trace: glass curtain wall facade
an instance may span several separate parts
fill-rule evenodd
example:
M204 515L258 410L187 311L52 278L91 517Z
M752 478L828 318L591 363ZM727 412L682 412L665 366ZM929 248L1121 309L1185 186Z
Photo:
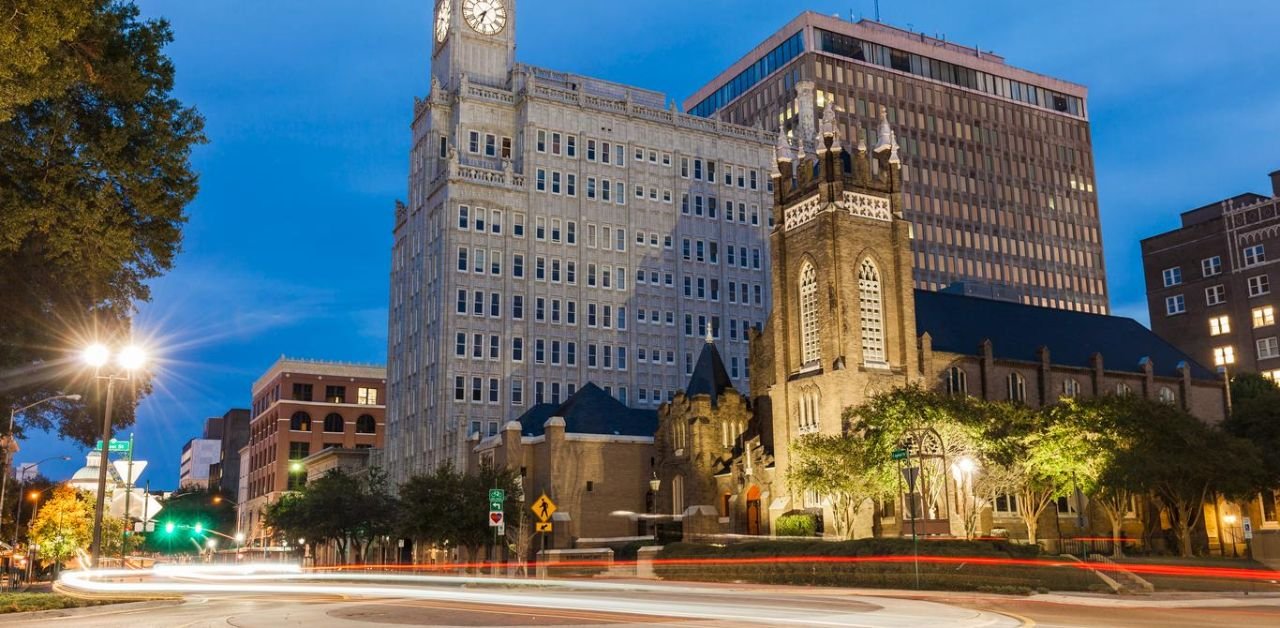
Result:
M879 107L886 107L904 163L905 217L913 223L916 288L939 290L957 282L1010 287L1015 298L1032 305L1098 313L1109 311L1085 87L1007 66L1000 56L865 20L856 23L806 12L685 102L691 112L739 124L754 125L799 136L802 116L798 85L812 82L818 111L832 103L846 137L861 138L874 147Z

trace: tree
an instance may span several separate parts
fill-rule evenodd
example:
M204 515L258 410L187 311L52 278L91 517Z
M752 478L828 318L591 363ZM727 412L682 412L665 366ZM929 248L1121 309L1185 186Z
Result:
M180 243L185 208L197 192L197 177L190 164L191 149L204 141L201 116L172 97L174 68L161 49L173 38L164 20L141 20L134 4L109 0L0 0L0 93L0 244L0 373L5 374L0 406L73 389L78 392L93 388L87 375L66 367L68 352L87 340L115 341L132 335L129 321L137 302L150 298L146 282L170 269ZM100 430L87 406L66 403L36 408L22 416L21 428L56 429L58 434L91 446ZM121 395L114 416L118 428L133 421L133 395Z
M94 2L90 0L2 0L0 4L0 123L10 119L15 108L36 100L58 96L77 80L85 78L87 55L86 42L79 40L79 35L90 19Z
M1228 434L1251 441L1261 452L1265 475L1264 488L1268 490L1280 485L1280 385L1255 374L1241 374L1232 378L1231 386L1232 400L1232 414L1223 424L1223 428Z
M68 485L61 485L53 490L50 499L41 506L32 526L30 542L38 547L38 555L43 559L61 563L80 549L86 548L91 543L94 506L87 495L79 492Z
M505 493L504 512L507 534L519 539L523 492L517 475L511 470L484 466L474 475L461 474L448 465L439 467L431 474L411 477L399 490L401 510L397 528L403 535L429 545L446 546L450 545L466 548L471 556L477 556L481 548L496 540L493 529L488 523L488 491L493 488L503 489Z
M836 435L807 434L791 444L791 465L786 479L793 492L814 491L830 500L835 533L842 538L854 539L854 522L863 505L888 493L881 462L875 457L873 442L856 435L847 433Z
M288 539L301 538L312 544L334 543L343 561L363 562L369 544L376 538L389 532L396 515L396 503L386 490L385 475L380 468L372 468L357 476L336 467L298 492L287 494L267 508L264 514L264 522Z

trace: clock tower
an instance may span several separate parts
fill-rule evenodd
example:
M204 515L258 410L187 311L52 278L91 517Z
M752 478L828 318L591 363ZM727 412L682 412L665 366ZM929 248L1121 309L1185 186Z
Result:
M433 41L432 70L433 78L448 89L457 85L460 75L465 74L470 80L493 85L506 85L515 62L515 0L436 0L432 37Z

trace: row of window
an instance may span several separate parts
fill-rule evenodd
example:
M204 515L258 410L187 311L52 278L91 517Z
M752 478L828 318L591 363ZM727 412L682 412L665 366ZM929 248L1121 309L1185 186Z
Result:
M325 433L344 433L346 422L343 416L337 413L330 413L325 416L322 426ZM290 417L290 431L312 431L313 423L309 414L303 411L297 411ZM376 420L370 414L359 415L355 421L355 434L374 434L376 430Z
M501 396L501 385L499 378L470 377L468 386L468 376L455 376L455 401L476 403L499 404ZM533 381L533 405L549 403L558 405L576 392L576 384L539 381ZM525 381L521 378L510 378L509 403L513 406L524 406L526 402L525 397ZM653 403L658 403L662 392L657 389L641 389L639 396L642 402L649 402L649 394L652 393ZM628 403L628 387L621 386L616 389L616 398L624 404ZM615 390L612 385L602 385L602 391L613 397ZM668 391L666 399L670 400L674 395L674 391Z
M682 260L689 261L703 262L714 264L720 264L719 242L698 239L682 238L681 252ZM742 268L759 270L762 266L762 251L758 248L749 248L745 246L726 245L726 260L728 265ZM748 263L748 251L750 255L750 263Z
M1256 354L1258 360L1280 358L1280 339L1275 336L1259 339L1255 342ZM1235 346L1225 345L1213 348L1215 366L1227 366L1236 363Z
M465 288L457 291L456 314L502 318L502 292L489 292L487 301L485 291L476 290L469 293ZM576 325L578 321L578 302L574 300L562 300L557 298L535 297L534 302L533 320L540 322L563 323L567 325ZM587 302L586 307L586 326L591 327L609 328L625 331L627 327L626 306L617 306ZM525 320L525 295L511 295L511 308L510 319L515 320Z
M946 372L946 390L949 395L968 395L967 372L958 366L952 366ZM1027 397L1027 386L1025 377L1019 373L1013 372L1006 377L1006 399L1018 403L1026 403ZM1060 395L1066 398L1074 398L1081 395L1081 387L1079 381L1072 378L1062 380ZM1161 387L1158 393L1158 399L1165 403L1175 403L1176 395L1170 387ZM1123 382L1115 384L1113 392L1119 396L1128 396L1132 394L1132 387Z
M1273 306L1264 306L1251 309L1251 314L1253 329L1274 325L1275 323L1275 311ZM1210 336L1217 336L1231 333L1232 329L1230 317L1227 315L1213 316L1209 320Z
M503 233L503 210L459 205L457 215L457 225L459 230L499 235ZM577 221L550 218L549 224L546 217L534 216L534 240L577 245ZM623 252L627 249L625 228L586 222L586 246L593 249L598 248ZM525 235L526 217L524 213L512 212L512 236L522 239ZM671 248L669 235L664 247ZM637 237L637 244L644 244L643 238ZM651 244L656 247L656 233Z
M471 248L460 246L457 250L457 272L495 276L503 276L503 253L499 250L488 250L479 247ZM550 264L545 256L534 256L534 280L577 285L577 264L573 259L562 262L561 258L550 258ZM626 291L626 268L622 266L612 267L588 262L585 282L588 287L597 287ZM511 277L523 280L526 276L525 254L512 254Z
M323 401L327 403L347 403L347 387L339 385L326 385ZM296 401L314 401L314 386L309 383L294 383L292 387L292 399ZM360 405L378 405L378 389L370 387L357 387L356 403Z
M1245 269L1266 262L1265 248L1262 244L1242 248L1242 257ZM1201 260L1202 277L1207 278L1222 274L1222 262L1220 256L1213 256ZM1180 265L1162 270L1162 278L1164 287L1174 287L1183 283L1183 274Z
M721 209L716 197L709 196L682 194L681 214L699 217L706 217L710 219L718 219ZM747 203L728 200L723 203L724 218L728 222L736 222L756 226L760 225L759 206L753 203L748 211Z
M758 190L760 177L758 169L724 164L721 170L722 176L717 176L717 161L708 159L681 157L679 171L683 178L738 187L742 189ZM574 159L578 158L578 138L575 134L539 129L535 133L535 152L546 154ZM588 138L585 141L585 161L626 168L626 144ZM634 145L632 154L635 162L670 167L672 163L671 153ZM486 136L483 153L488 156L496 156L498 152L496 140ZM478 132L472 131L470 147L473 153L480 153ZM494 148L490 149L490 142L494 142Z
M1249 298L1256 298L1270 294L1269 276L1265 274L1248 278L1247 283ZM1186 299L1183 293L1166 297L1166 316L1172 316L1186 313ZM1225 285L1219 284L1205 289L1205 299L1208 306L1223 305L1226 301Z

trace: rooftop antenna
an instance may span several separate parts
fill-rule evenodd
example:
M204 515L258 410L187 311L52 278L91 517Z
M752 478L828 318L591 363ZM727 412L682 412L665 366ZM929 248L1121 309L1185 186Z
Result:
M880 5L879 0L874 0L875 14L875 22L881 22Z

